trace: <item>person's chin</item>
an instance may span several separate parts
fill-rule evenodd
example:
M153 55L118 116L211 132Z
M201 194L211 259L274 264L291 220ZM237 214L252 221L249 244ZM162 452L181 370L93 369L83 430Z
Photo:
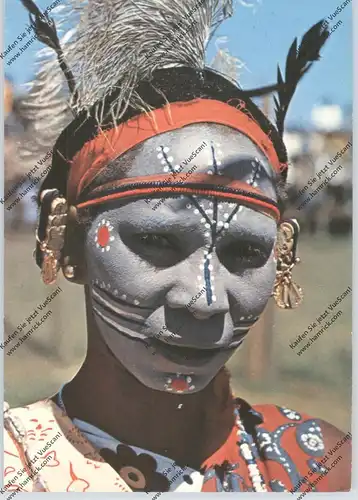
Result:
M176 394L190 394L201 391L206 387L234 353L236 349L214 349L209 352L198 349L198 353L191 353L190 359L188 359L188 354L183 354L183 349L179 348L168 348L164 349L160 353L158 347L155 352L145 348L146 352L141 354L137 351L136 356L142 356L140 363L132 364L127 356L122 362L128 371L130 371L135 378L148 388L160 391L169 392Z
M225 363L221 363L217 358L215 362L202 366L198 369L180 364L176 364L164 362L154 366L126 366L126 369L131 372L134 377L147 388L163 392L174 394L191 394L199 392L207 386L220 370Z
M156 374L156 378L147 374L133 374L137 379L140 382L145 386L150 389L171 394L180 395L184 395L194 394L204 390L215 376L219 370L215 371L217 372L206 375L189 375L185 377L190 379L191 381L186 384L186 387L181 387L180 390L176 389L171 389L170 385L171 383L173 374Z

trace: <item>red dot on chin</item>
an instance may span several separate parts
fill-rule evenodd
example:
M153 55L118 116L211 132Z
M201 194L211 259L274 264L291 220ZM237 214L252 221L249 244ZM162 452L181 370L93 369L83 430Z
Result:
M172 381L171 386L174 390L178 391L182 391L190 389L188 383L184 380L179 379L177 380Z

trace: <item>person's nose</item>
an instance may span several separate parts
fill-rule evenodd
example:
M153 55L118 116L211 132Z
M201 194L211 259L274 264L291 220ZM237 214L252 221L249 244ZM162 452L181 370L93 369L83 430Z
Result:
M207 259L202 250L192 255L178 266L175 281L167 294L166 299L167 305L172 308L186 308L195 318L205 320L216 314L226 314L229 310L229 300L225 285L227 278L228 271L220 262L215 253L213 253L211 259Z

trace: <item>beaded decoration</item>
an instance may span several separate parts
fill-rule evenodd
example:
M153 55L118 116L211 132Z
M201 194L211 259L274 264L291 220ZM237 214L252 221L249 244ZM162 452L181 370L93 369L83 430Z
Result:
M100 279L96 278L97 279L92 279L91 282L93 287L97 287L106 292L110 292L117 298L118 298L124 302L128 302L128 305L132 305L139 306L141 302L137 299L131 299L126 295L128 294L121 294L119 298L119 292L117 288L113 288L109 282L107 282L107 283Z
M228 206L233 208L231 213L225 212L221 221L219 211L223 209L223 205L214 196L211 201L206 201L209 207L205 207L204 201L198 202L196 195L187 195L191 202L185 206L189 209L194 209L194 213L201 216L201 221L204 225L206 230L204 235L207 240L204 252L203 260L200 265L200 269L203 273L203 281L201 274L197 277L200 290L205 285L207 305L210 305L217 300L215 293L215 289L213 271L213 266L211 262L212 257L215 250L217 241L222 237L222 233L229 228L230 222L237 219L237 213L242 212L243 206L235 203L229 203ZM173 166L173 157L166 155L171 148L161 146L157 148L158 155L165 173L170 172L175 174L182 168L178 165ZM219 158L223 155L221 150L215 151L214 143L212 141L210 145L211 153L211 163L207 172L210 175L223 175L219 168L223 164ZM260 177L260 173L261 163L257 157L252 162L253 170L252 175L245 182L253 187L257 187L257 182ZM182 194L180 198L185 198ZM220 143L215 146L219 147Z
M256 492L267 492L267 488L264 480L260 472L250 447L250 445L256 449L255 443L253 441L251 437L246 431L242 422L238 411L236 409L236 419L238 443L241 455L242 455L248 468L250 478L252 483L253 489ZM255 454L258 456L258 453Z

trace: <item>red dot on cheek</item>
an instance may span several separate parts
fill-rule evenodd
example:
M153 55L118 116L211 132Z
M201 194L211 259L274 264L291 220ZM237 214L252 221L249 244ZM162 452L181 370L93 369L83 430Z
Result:
M110 234L109 230L107 226L103 226L99 228L97 234L97 239L98 243L101 247L105 247L108 245L110 238Z

